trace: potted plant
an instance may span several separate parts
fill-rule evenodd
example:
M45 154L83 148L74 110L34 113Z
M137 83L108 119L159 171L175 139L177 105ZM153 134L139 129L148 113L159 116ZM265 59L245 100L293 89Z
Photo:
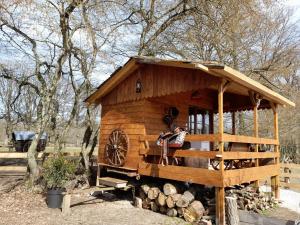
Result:
M75 174L76 166L74 162L65 158L61 155L57 155L52 158L47 159L44 164L43 167L43 177L47 187L47 204L49 208L61 208L63 196L63 192L65 191L65 184L69 181L74 178Z

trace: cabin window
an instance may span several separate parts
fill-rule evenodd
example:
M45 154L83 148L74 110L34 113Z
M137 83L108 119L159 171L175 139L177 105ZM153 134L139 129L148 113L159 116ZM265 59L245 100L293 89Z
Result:
M197 107L189 107L188 129L188 132L191 134L207 134L209 130L208 114L206 110L201 109Z

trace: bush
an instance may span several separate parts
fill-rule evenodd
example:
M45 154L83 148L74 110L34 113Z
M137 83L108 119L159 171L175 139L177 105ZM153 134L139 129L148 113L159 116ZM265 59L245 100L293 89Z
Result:
M62 155L58 155L53 158L49 158L44 164L43 166L43 170L42 174L48 188L64 188L65 184L70 180L74 179L75 176L76 166L75 162L64 158Z

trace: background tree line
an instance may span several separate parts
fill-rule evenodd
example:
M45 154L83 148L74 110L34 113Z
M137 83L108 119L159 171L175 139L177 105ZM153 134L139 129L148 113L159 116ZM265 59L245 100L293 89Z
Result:
M292 143L300 148L300 115L299 111L300 97L299 52L300 36L299 27L293 16L293 11L280 1L274 0L257 0L251 1L229 0L142 0L138 1L126 0L47 0L43 1L31 0L18 0L6 1L0 0L0 114L8 139L13 129L20 128L36 131L39 135L29 148L29 166L32 177L37 178L39 172L35 158L37 141L44 131L49 133L57 149L61 149L71 129L77 130L82 140L82 148L83 162L88 170L88 158L97 139L98 129L97 113L95 109L85 107L83 101L107 76L111 72L126 61L129 56L137 55L205 61L218 61L234 68L296 102L296 108L280 109L280 137L282 143ZM272 122L268 112L260 111L260 131L262 135L270 136ZM240 112L238 118L238 129L240 133L247 132L251 126L248 113Z

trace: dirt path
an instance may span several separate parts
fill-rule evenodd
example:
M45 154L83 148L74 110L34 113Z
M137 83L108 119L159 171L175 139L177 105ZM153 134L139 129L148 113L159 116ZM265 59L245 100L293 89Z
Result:
M0 194L0 225L121 225L176 225L185 225L190 224L179 218L173 218L147 210L134 208L128 199L121 200L114 195L108 193L100 197L90 196L91 190L86 190L72 196L71 209L71 215L63 215L59 209L48 209L45 200L45 196L26 191L23 185L19 185L9 193ZM277 208L265 212L265 215L270 217L287 220L299 220L300 216L299 213L291 211L285 208Z
M60 210L47 208L44 198L42 195L26 192L23 187L18 187L9 193L3 194L0 195L0 224L3 225L79 225L120 225L147 225L151 224L162 225L170 225L189 224L178 218L173 218L149 211L149 210L138 209L132 206L128 200L118 200L112 195L105 195L102 199L91 196L87 191L81 193L73 196L72 201L71 215L67 216L63 215Z

